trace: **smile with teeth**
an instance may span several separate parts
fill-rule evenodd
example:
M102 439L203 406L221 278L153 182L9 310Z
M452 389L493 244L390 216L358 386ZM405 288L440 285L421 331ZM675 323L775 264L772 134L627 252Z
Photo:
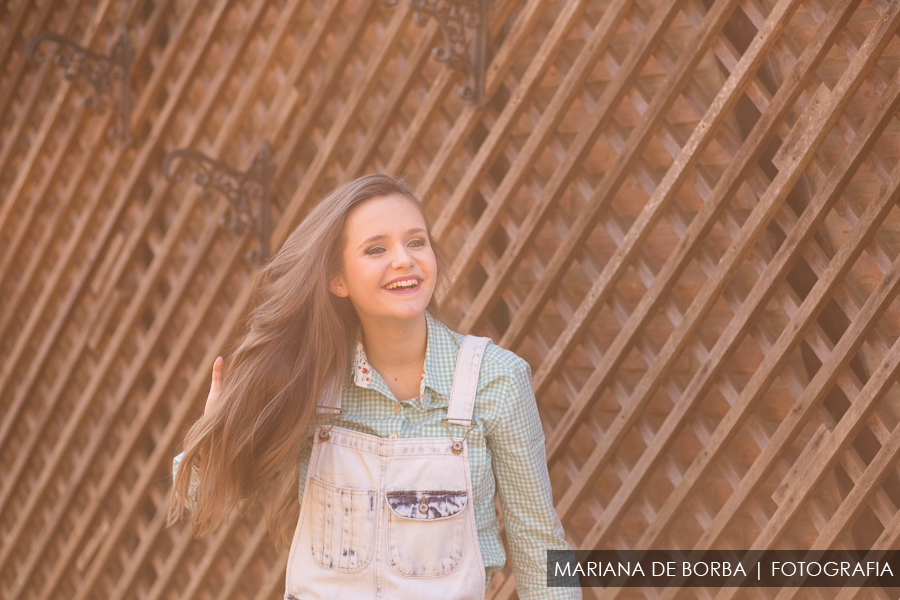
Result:
M394 282L384 286L386 290L405 289L409 289L417 286L420 282L418 278L413 277L413 278L406 279Z

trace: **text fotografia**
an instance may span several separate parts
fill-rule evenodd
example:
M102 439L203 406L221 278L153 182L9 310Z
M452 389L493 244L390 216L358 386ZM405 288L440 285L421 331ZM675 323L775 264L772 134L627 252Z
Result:
M900 587L900 551L835 550L821 551L791 550L749 551L741 550L681 551L675 550L592 550L588 551L547 551L548 587L845 587Z

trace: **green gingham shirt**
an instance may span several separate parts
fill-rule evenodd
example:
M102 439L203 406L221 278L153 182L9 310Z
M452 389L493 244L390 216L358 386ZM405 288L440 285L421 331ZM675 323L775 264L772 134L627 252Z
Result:
M499 493L519 596L522 600L555 599L581 599L581 590L576 588L547 588L546 583L546 550L570 549L553 505L545 452L545 441L531 383L531 372L528 363L510 351L491 344L487 347L480 369L473 413L474 428L467 436L478 540L488 581L493 573L504 565L506 558L493 501L495 490ZM426 313L428 337L425 364L418 396L398 402L379 374L368 364L361 338L351 360L341 389L341 408L345 411L339 426L384 438L445 437L447 432L442 423L448 406L457 356L464 336L452 331ZM300 499L303 495L310 451L310 446L301 456ZM180 454L173 465L176 471Z

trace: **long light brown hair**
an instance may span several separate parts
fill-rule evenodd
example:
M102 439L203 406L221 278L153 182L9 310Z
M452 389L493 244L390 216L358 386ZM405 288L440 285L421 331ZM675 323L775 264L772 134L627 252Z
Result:
M369 198L398 194L409 198L426 217L419 202L401 179L377 174L360 177L336 189L323 199L290 235L280 250L261 270L253 310L246 329L227 361L220 395L214 406L191 427L184 441L184 455L177 474L169 512L169 524L183 517L186 503L194 507L190 520L196 536L208 535L235 511L242 512L265 499L267 527L274 538L287 546L298 516L299 456L302 447L309 442L316 406L322 394L339 388L360 322L348 298L338 298L329 291L328 281L341 272L345 222L352 209ZM435 253L439 281L446 276L446 260L428 230L428 237ZM438 315L437 298L432 298L428 309Z

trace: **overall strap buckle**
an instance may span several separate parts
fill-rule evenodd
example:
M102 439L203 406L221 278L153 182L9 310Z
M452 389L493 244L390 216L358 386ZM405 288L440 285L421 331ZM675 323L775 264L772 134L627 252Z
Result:
M317 405L317 411L320 409L331 411L331 417L327 428L321 429L318 435L320 440L325 441L329 439L331 434L330 431L334 427L335 423L343 417L344 413L344 409L321 405Z
M442 424L446 430L451 441L451 449L454 454L461 454L463 447L463 443L466 439L468 435L475 427L475 423L473 419L442 418ZM464 435L459 441L454 440L449 424L467 427Z

